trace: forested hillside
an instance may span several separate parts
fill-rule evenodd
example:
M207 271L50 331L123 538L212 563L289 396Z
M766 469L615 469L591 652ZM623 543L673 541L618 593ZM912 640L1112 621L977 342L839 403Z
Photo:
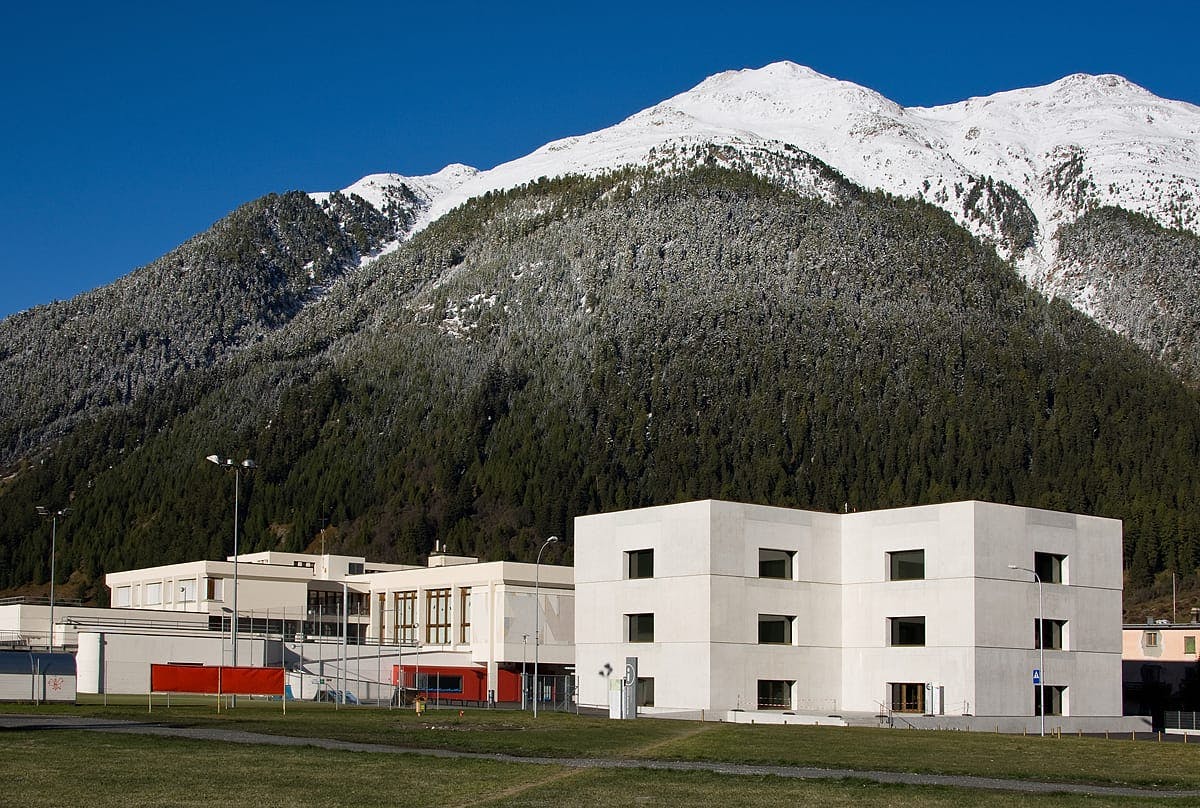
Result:
M477 199L437 221L400 249L341 279L317 301L290 311L286 327L263 330L224 363L178 372L150 392L75 425L62 441L20 462L0 489L0 588L46 580L49 535L31 506L74 504L59 532L60 574L101 598L104 571L229 553L231 480L202 459L211 452L257 459L261 469L245 478L246 550L307 548L327 523L329 547L413 562L439 541L486 558L530 558L542 536L570 536L573 515L708 497L838 511L977 498L1124 518L1131 604L1141 603L1160 570L1195 577L1200 409L1194 395L1142 351L1071 309L1033 293L997 256L933 206L844 187L838 205L802 197L741 172L705 168L669 176L635 169L594 179L564 178Z
M1200 238L1185 230L1167 230L1144 216L1116 208L1106 207L1092 210L1077 221L1062 227L1057 234L1059 271L1052 288L1073 298L1087 300L1090 313L1100 322L1125 335L1173 369L1193 387L1200 381Z
M0 463L9 462L59 436L73 424L90 420L99 412L153 394L158 385L192 369L211 367L242 347L286 324L303 306L319 297L328 285L411 221L412 213L394 206L388 217L358 198L335 194L321 207L303 193L266 196L242 207L165 256L106 287L64 301L26 311L0 321Z

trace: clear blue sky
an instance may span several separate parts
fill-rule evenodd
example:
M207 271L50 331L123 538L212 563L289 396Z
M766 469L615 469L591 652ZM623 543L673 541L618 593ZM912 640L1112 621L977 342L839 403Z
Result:
M0 316L103 285L164 253L246 201L272 191L337 189L374 172L430 173L453 161L486 168L527 153L549 140L599 129L696 84L712 73L788 59L872 88L905 105L927 105L1052 81L1072 72L1117 72L1161 96L1200 104L1200 5L1190 0L1138 4L1094 2L895 3L711 2L499 3L317 2L68 2L3 4L0 24Z

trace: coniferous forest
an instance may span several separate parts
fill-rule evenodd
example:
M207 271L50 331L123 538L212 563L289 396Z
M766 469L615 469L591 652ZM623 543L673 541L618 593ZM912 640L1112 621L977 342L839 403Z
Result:
M119 354L127 386L74 377L85 359L17 361L52 353L43 318L63 315L50 306L7 321L0 371L9 407L0 435L5 471L0 487L0 590L47 582L50 532L32 506L73 507L59 528L58 579L84 597L104 602L106 571L226 555L232 551L232 478L203 460L207 454L255 458L260 468L243 478L244 551L325 549L415 563L437 542L487 559L530 558L545 535L570 536L576 514L715 497L835 512L975 498L1115 517L1125 520L1126 606L1131 613L1151 601L1171 572L1189 589L1197 581L1200 407L1195 393L1155 357L1068 307L1032 292L996 254L931 205L862 191L842 181L835 203L797 195L742 172L703 166L669 175L634 169L596 178L566 177L485 196L443 217L397 250L354 270L350 258L383 242L389 225L358 213L320 218L302 194L274 198L233 215L172 257L185 291L151 264L160 305L118 287L105 302L107 321L124 323L120 336L97 333L89 350ZM551 560L570 559L570 543L551 547Z

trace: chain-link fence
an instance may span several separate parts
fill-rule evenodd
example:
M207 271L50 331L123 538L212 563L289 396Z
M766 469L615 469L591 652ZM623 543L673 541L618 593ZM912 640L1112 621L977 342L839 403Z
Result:
M525 674L523 678L523 689L524 697L521 704L525 708L531 708L535 695L539 697L538 709L568 712L577 711L577 683L575 677L571 675L538 675L538 680L540 693L535 693L533 686L533 674Z

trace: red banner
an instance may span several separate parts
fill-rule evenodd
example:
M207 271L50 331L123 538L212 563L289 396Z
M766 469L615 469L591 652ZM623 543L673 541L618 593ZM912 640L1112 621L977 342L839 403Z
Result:
M151 664L151 691L158 692L246 695L275 695L284 693L284 670L280 668L266 668L243 666L203 666L160 664Z

